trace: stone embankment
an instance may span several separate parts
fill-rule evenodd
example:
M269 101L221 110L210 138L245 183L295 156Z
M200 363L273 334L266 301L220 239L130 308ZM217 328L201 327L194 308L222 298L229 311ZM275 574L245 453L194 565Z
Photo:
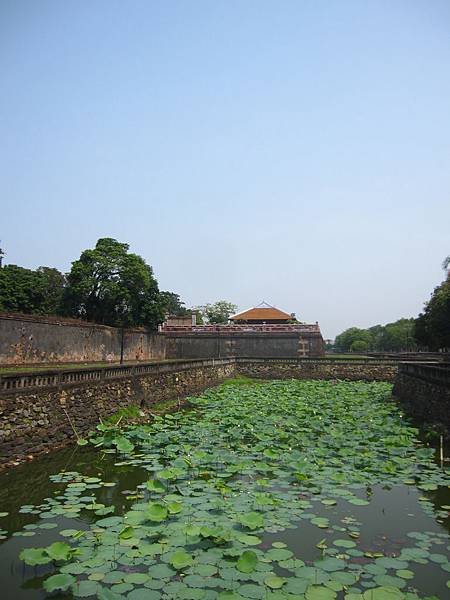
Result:
M376 380L393 381L397 367L395 362L370 360L363 361L296 359L200 359L156 362L132 366L97 368L81 370L62 370L4 375L0 377L0 466L48 451L54 448L74 441L76 436L83 437L99 423L99 419L109 416L122 408L135 405L147 408L160 401L183 398L238 374L267 379L278 378Z
M243 375L251 377L267 379L282 379L286 378L305 379L335 379L381 381L393 382L397 371L398 362L391 360L379 360L317 359L306 359L296 360L243 358L238 360L238 372Z
M394 385L393 394L404 408L406 413L414 418L419 424L434 428L439 433L450 439L450 364L440 363L431 364L421 363L400 363Z
M227 360L193 360L149 364L130 367L100 368L90 370L50 372L15 376L5 375L0 378L0 465L42 453L75 440L77 436L83 437L98 424L100 419L110 416L120 409L135 405L145 408L164 400L182 398L187 395L215 385L234 374L235 370L234 362Z

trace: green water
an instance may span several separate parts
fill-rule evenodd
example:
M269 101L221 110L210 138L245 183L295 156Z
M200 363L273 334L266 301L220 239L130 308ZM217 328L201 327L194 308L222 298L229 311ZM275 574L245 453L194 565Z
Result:
M383 589L387 600L436 597L442 600L450 597L449 531L450 477L433 462L432 452L422 449L415 430L407 425L390 398L390 387L386 384L311 382L272 382L259 384L229 384L209 391L194 403L197 410L159 420L150 426L103 433L96 441L103 444L102 448L76 447L56 452L0 476L0 511L10 513L0 519L4 539L0 543L1 600L49 598L92 597L107 589L113 598L256 598L357 599L373 590ZM65 563L28 566L18 556L24 548L48 547L53 541L64 541L84 554ZM79 567L73 591L47 593L41 588L47 576L58 572L58 565L69 572L75 562ZM158 522L147 519L148 502L163 508L174 502L181 506ZM240 557L249 551L258 565L248 574L238 569ZM178 569L170 565L175 552L187 552L191 563ZM127 583L127 575L152 573L146 580ZM112 509L110 514L97 515L88 502L92 495L100 511ZM144 484L149 480L162 483L162 492L151 490ZM90 576L95 594L85 597L91 588L78 586ZM205 527L205 531L187 535L186 526ZM80 539L67 535L67 530L87 531ZM115 583L107 579L117 571L123 576ZM56 473L70 474L52 482L49 477ZM130 538L121 538L128 526L132 531ZM251 522L255 512L264 522ZM108 524L109 517L121 518Z

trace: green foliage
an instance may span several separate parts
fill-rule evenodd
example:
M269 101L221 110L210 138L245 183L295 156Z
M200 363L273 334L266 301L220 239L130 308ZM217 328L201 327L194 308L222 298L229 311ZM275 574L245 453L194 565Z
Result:
M50 593L56 591L56 590L65 591L77 581L72 575L66 574L58 574L48 577L44 582L43 586L46 591Z
M179 295L175 293L166 291L161 291L160 296L161 302L165 315L180 316L185 316L191 313L184 305L184 302L182 302Z
M237 562L236 566L239 571L243 573L250 573L254 571L258 563L258 558L255 552L250 550L245 550L242 554Z
M441 285L435 288L431 298L425 306L424 310L415 321L415 335L419 343L430 350L450 349L450 279L448 277Z
M68 544L64 542L55 542L47 547L41 548L27 548L21 551L19 558L29 565L32 566L47 564L52 561L65 562L69 560L75 556L77 551Z
M388 351L395 352L413 350L417 347L414 335L414 319L401 319L395 322L386 324L385 326L379 325L374 326L367 329L362 329L354 327L346 330L335 338L335 350L342 352L356 352L358 353L370 351Z
M63 304L67 315L114 326L136 326L143 325L155 329L164 319L164 303L160 297L158 285L151 268L142 257L128 252L129 245L110 238L103 238L98 240L95 248L83 251L79 259L73 262L71 271L68 275Z
M180 570L192 565L193 561L192 556L183 550L180 550L175 552L172 556L170 560L171 565L177 570Z
M56 269L47 267L40 267L36 270L31 270L15 265L7 265L0 270L0 310L7 312L19 312L29 314L58 314L65 284L65 276Z
M236 312L237 308L235 304L228 302L223 299L212 304L207 304L196 309L195 310L201 314L204 320L211 324L226 324L228 321L230 316Z
M369 347L369 343L366 341L360 339L353 341L350 347L350 351L353 352L364 352L368 351Z
M372 338L371 333L367 330L354 327L346 330L342 333L336 337L335 343L335 347L338 351L347 352L351 350L352 345L356 342L364 342L369 348L372 342Z

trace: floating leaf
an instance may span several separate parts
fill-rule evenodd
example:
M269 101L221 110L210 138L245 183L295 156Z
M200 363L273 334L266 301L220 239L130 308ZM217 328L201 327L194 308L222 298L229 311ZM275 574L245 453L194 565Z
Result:
M236 566L238 570L244 573L250 573L254 571L258 563L258 559L256 553L252 551L248 550L243 552L238 561Z
M146 512L146 516L150 521L159 522L163 521L167 518L168 510L165 506L159 503L155 503L149 502L147 506Z
M305 595L306 600L334 600L336 597L336 592L328 587L316 585L312 585L307 588Z
M151 479L146 482L146 486L148 490L153 492L160 493L164 493L166 490L165 486L159 481L157 480Z
M263 517L260 513L254 512L251 512L240 515L239 520L241 524L250 529L255 529L263 527L264 523Z
M76 579L72 575L66 574L57 574L51 576L45 580L43 586L46 591L50 593L57 590L66 591L71 585L75 583Z
M121 530L119 534L119 538L122 539L126 540L132 538L134 535L134 528L131 526L127 526Z
M270 588L273 589L278 589L282 587L286 582L286 579L281 577L275 576L268 576L264 581L265 585Z
M167 505L167 508L170 514L177 514L181 512L183 508L183 504L180 502L172 502Z
M70 545L64 542L55 542L47 547L46 551L50 558L56 561L67 561L72 556L73 551Z
M175 569L179 570L184 568L193 564L193 559L191 555L182 550L181 550L174 553L171 558L170 562Z
M19 558L27 564L31 566L41 565L48 564L52 559L46 552L44 548L29 548L23 549L20 553Z

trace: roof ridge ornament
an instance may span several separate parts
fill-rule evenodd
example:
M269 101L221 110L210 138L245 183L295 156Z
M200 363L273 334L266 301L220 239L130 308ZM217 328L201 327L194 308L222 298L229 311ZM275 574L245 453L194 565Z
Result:
M260 304L255 307L255 308L259 308L263 307L268 308L276 308L275 306L268 304L264 299Z

